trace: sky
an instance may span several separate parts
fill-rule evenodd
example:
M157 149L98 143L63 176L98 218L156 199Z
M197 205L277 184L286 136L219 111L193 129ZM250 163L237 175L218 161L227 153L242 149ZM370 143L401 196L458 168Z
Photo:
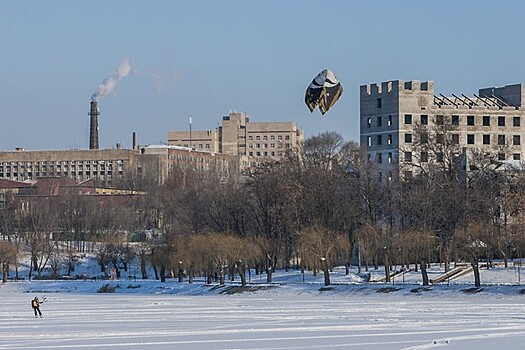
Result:
M131 147L133 131L140 145L167 143L168 130L189 130L189 116L194 130L213 130L230 111L247 112L252 122L295 121L308 138L326 131L338 131L347 141L359 139L359 86L391 80L434 80L436 93L474 95L480 88L525 82L525 42L523 38L525 1L450 0L437 1L312 1L308 0L226 1L92 1L76 2L63 0L41 1L2 0L0 4L0 150L27 149L87 149L89 145L89 104L100 85L113 79L119 67L129 62L129 74L113 81L113 89L99 99L100 148L114 148L118 142L125 148ZM344 92L337 104L322 117L317 109L311 114L304 103L304 92L313 78L325 68L331 69L343 84Z

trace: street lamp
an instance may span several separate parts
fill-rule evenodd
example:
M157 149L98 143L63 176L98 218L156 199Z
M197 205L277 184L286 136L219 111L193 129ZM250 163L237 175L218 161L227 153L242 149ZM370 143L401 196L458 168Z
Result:
M189 128L190 148L192 148L192 118L190 114L189 119Z

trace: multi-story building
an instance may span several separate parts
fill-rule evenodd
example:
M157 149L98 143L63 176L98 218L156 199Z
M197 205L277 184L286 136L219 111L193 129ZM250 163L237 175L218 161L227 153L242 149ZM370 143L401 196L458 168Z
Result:
M521 122L525 109L522 105L525 101L525 90L521 84L479 89L478 93L471 97L464 94L448 96L434 94L434 82L429 82L395 80L381 83L360 86L360 143L366 147L369 161L380 163L383 171L392 171L395 165L406 170L405 175L411 175L410 164L443 161L442 154L430 152L424 145L429 134L434 133L433 140L438 143L448 142L460 153L465 155L474 150L482 150L495 156L499 161L518 160L525 159L521 139L524 129Z
M209 171L213 168L220 172L239 172L239 162L238 157L197 151L190 148L184 148L173 146L160 145L129 149L68 150L38 151L29 151L21 149L0 152L0 180L3 179L22 182L34 182L38 179L45 178L68 178L80 183L90 180L96 181L100 186L112 186L123 180L129 180L148 176L157 178L159 184L163 183L176 169L197 171ZM124 184L129 184L129 181L125 181Z
M229 155L253 157L262 157L272 159L277 159L285 155L287 151L298 148L304 139L304 134L302 130L298 128L295 122L251 122L248 116L243 112L230 112L228 116L223 116L221 126L214 130L206 131L168 131L168 144L179 146L188 147L212 153L215 152Z
M115 180L123 177L129 170L138 166L139 150L123 149L88 150L68 150L28 151L20 148L15 151L0 151L0 179L7 179L17 181L34 181L38 178L51 177L67 177L79 182L94 179L103 183L110 184Z

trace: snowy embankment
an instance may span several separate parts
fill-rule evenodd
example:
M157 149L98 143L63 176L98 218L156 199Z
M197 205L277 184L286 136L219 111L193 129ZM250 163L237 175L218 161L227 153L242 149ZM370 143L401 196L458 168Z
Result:
M315 276L310 272L302 273L294 268L288 271L280 270L273 274L272 283L266 283L266 275L255 275L254 271L247 277L248 285L241 289L238 276L233 282L227 280L224 286L216 282L206 285L203 278L196 278L194 283L178 282L177 279L169 278L164 282L152 279L121 278L114 280L100 278L100 273L92 258L86 258L78 264L76 272L77 276L86 276L86 279L27 280L26 270L22 269L22 280L15 282L11 281L0 286L0 291L7 292L40 293L97 293L107 287L115 293L128 294L208 295L241 293L272 294L278 295L282 293L299 295L304 294L332 294L336 295L377 293L403 295L437 295L446 294L452 297L456 293L495 295L521 295L525 293L525 284L521 284L521 268L512 264L507 268L500 266L480 270L482 285L479 289L474 287L472 273L426 286L421 285L421 273L412 271L395 277L389 282L367 282L367 280L378 280L385 275L381 269L358 273L354 266L347 275L344 268L336 268L331 273L331 286L324 286L322 272ZM443 267L436 265L428 270L431 281L444 273ZM138 275L138 271L127 271L134 276Z

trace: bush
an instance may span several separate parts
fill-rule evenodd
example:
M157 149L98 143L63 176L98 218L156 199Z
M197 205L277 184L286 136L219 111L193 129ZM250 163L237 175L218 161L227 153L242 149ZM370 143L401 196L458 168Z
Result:
M116 290L117 286L113 286L109 284L105 284L105 285L98 289L97 292L100 293L115 293L115 288Z

